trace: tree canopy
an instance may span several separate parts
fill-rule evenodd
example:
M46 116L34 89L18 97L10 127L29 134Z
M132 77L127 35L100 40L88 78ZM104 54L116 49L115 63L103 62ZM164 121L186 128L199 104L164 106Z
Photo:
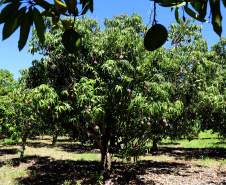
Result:
M0 69L0 95L3 96L7 94L12 91L15 87L16 86L16 82L13 77L13 74L12 74L7 70Z

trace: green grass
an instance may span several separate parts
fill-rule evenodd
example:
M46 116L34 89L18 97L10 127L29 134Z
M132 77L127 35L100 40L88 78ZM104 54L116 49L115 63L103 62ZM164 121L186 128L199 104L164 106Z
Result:
M188 140L176 140L172 141L168 139L164 140L159 143L159 146L163 147L167 147L184 148L222 148L226 149L226 142L218 139L206 139L202 140L198 139L195 139L189 142Z
M22 178L26 177L29 173L29 172L23 169L11 168L13 167L8 166L4 166L0 168L0 182L1 184L5 184L14 185L19 183L14 179L20 178Z
M205 132L201 132L198 137L199 138L218 138L218 133L213 133L211 132L213 131L209 130Z
M208 158L201 159L194 161L193 160L193 165L196 165L206 167L219 167L226 166L226 160L221 160L217 161L213 159L211 159L207 157Z
M158 146L165 147L183 148L221 148L226 149L226 140L222 138L219 138L217 133L215 133L211 135L211 131L206 131L208 132L201 132L198 137L199 138L195 138L189 142L190 141L186 139L178 140L171 140L168 138L161 141ZM149 146L151 146L150 144Z
M8 145L12 145L16 144L15 140L9 139L5 139L3 142L3 144Z

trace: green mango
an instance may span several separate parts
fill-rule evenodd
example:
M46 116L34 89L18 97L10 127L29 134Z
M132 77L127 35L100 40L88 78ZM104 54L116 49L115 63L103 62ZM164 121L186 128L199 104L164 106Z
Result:
M63 34L62 39L62 43L67 51L70 53L75 54L81 49L82 42L81 41L81 37L79 33L78 33L73 29L67 29Z
M168 33L166 29L163 25L159 24L156 24L154 25L149 29L144 38L144 47L149 51L153 51L158 48L162 46L166 41L168 36Z

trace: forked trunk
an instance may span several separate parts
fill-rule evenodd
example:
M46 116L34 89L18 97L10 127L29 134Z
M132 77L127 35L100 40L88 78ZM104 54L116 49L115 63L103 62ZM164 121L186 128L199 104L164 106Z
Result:
M111 159L111 155L108 150L109 149L104 149L106 150L101 151L101 163L104 170L105 171L107 171L111 169L111 161L112 163Z

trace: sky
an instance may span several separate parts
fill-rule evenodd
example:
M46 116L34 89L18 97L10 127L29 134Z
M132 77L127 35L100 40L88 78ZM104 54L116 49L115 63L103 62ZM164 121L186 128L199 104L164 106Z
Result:
M101 0L94 0L94 9L93 13L87 13L86 16L96 19L101 23L105 18L112 19L115 15L119 15L123 13L127 13L130 17L134 12L142 16L144 24L147 25L149 21L150 13L153 8L153 2L148 0ZM19 34L19 29L12 35L6 40L2 41L2 37L3 23L0 26L0 69L5 69L10 71L14 75L14 79L17 81L20 75L19 71L20 69L29 68L35 59L40 60L43 56L38 54L32 55L28 52L29 46L28 41L23 50L19 52L18 46ZM164 8L158 5L157 6L157 23L161 24L168 28L171 24L176 22L174 15L174 10L172 13L170 8ZM217 43L220 37L213 31L212 24L208 23L194 22L203 26L202 34L204 39L207 40L209 47L215 43ZM222 8L222 16L223 18L222 23L223 27L222 37L226 37L226 29L223 28L226 26L226 13L225 8ZM48 0L48 2L53 3L53 0ZM164 45L169 47L169 42ZM182 16L182 11L180 11L180 16ZM30 32L29 38L31 38L31 34ZM3 7L0 7L1 11ZM186 18L190 18L187 15ZM151 24L148 25L151 26Z

